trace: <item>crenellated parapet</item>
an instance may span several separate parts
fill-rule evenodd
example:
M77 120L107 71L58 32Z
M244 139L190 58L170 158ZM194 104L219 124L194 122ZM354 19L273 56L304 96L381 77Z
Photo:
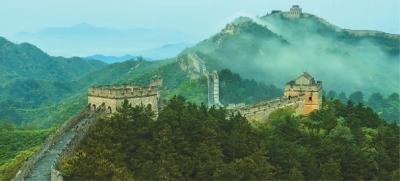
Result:
M255 121L267 121L272 111L278 108L289 106L296 110L295 111L296 115L306 115L315 110L321 109L322 101L322 81L315 81L313 77L306 72L303 72L300 76L293 80L288 82L285 86L284 96L264 101L249 105L241 105L229 106L225 108L231 113L239 113L243 115L250 120Z
M285 92L287 93L291 92L293 93L293 96L295 95L299 95L302 92L308 91L309 92L313 92L311 91L317 92L321 90L322 88L322 82L320 81L314 82L311 84L296 84L296 82L292 81L290 82L288 82L285 86ZM298 92L297 94L296 94L292 92Z
M60 150L59 151L56 157L51 165L51 172L50 176L52 181L63 181L64 179L60 171L59 170L58 165L60 161L68 156L71 156L77 149L81 142L88 133L91 128L94 127L100 118L103 118L106 111L105 106L104 103L95 110L90 112L92 113L73 126L70 131L74 132L74 134L69 141L68 139L66 146Z
M59 148L55 148L54 145L61 146L63 142L59 140L65 138L66 133L70 132L71 128L82 123L81 121L88 117L94 117L98 119L103 115L104 110L104 106L99 106L94 112L90 109L91 107L89 103L88 105L83 108L83 109L68 120L53 133L42 145L21 167L12 181L20 181L32 179L35 180L48 180L51 174L51 180L59 181L60 175L54 178L53 170L53 166L50 167L51 163L48 164L49 166L47 171L46 169L46 173L42 173L41 167L37 165L41 159L46 160L53 163L53 155L57 154L56 158L60 157ZM41 175L33 174L29 173L33 170L35 170L33 173L37 172L36 168L39 168ZM68 149L68 145L67 147L62 149ZM45 164L47 163L39 163L41 164ZM51 173L49 172L51 168Z
M315 81L313 77L309 74L307 72L303 72L300 76L293 80L288 82L289 83L285 84L285 89L284 96L290 99L292 97L302 95L304 96L305 107L304 114L308 114L314 110L317 109L321 109L322 103L322 98L323 94L322 89L322 81Z
M279 15L277 16L281 15L287 18L300 18L302 14L303 16L302 9L298 6L300 5L293 5L290 9L290 11L283 12L280 10L273 10L270 15L274 16Z
M235 24L231 23L233 24L227 24L225 28L225 29L222 30L222 33L225 34L233 34L235 30Z
M119 99L128 98L142 97L153 96L158 94L157 90L155 86L144 86L130 85L124 84L126 85L115 85L109 86L111 85L101 86L93 86L88 88L88 96L100 97L107 98Z
M258 102L258 103L247 105L232 107L227 107L227 111L230 113L234 113L235 114L239 113L243 115L251 121L267 121L270 115L275 109L289 106L295 109L297 115L303 114L304 110L304 97L305 96L301 95L300 96L296 96L289 99L290 98L284 97L280 97L268 100Z
M88 103L92 104L92 109L96 109L96 107L104 103L107 110L108 116L117 111L117 107L121 106L126 99L132 106L136 106L143 105L149 109L155 112L156 115L158 115L158 92L155 86L142 86L123 84L125 85L115 85L109 86L111 85L101 86L93 86L88 88Z

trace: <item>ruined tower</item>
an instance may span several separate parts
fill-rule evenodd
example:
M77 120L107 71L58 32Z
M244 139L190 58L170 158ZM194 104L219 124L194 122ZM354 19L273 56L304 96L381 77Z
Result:
M115 112L117 107L122 105L125 99L133 106L140 105L142 104L153 111L158 115L158 93L155 86L142 86L130 85L124 84L126 85L100 86L93 86L88 88L88 103L90 103L93 109L94 109L104 103L108 114Z
M317 109L321 109L322 103L322 82L320 81L315 81L313 77L309 74L307 72L303 72L300 76L293 80L285 84L285 89L284 96L290 99L292 97L297 96L304 95L304 114L308 114L314 110Z
M215 70L214 69L212 73L207 72L207 71L204 73L207 79L208 89L208 99L209 107L214 106L219 107L223 107L223 105L219 100L219 81L218 72Z

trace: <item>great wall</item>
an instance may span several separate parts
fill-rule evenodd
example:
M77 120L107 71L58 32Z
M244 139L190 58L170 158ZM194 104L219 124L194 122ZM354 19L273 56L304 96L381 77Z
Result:
M244 116L250 121L254 122L255 121L259 122L263 122L267 121L270 115L275 109L284 107L288 107L288 106L294 109L296 115L304 114L304 110L305 106L304 101L304 95L302 96L295 96L290 98L286 97L282 97L271 99L272 100L261 101L257 103L249 105L244 105L232 106L227 108L229 114L232 113L236 114L239 113Z
M159 96L155 85L161 85L163 80L158 77L153 77L150 84L156 84L149 86L121 85L88 87L88 105L78 113L67 121L50 137L46 141L24 164L18 172L12 181L25 180L42 180L63 181L62 175L57 169L58 163L67 156L72 154L76 149L83 138L99 118L104 118L110 116L124 100L128 100L132 105L143 105L152 110L157 114L159 110ZM305 72L302 75L286 84L284 96L264 101L249 105L240 104L236 105L231 104L226 107L229 113L240 113L249 119L249 121L266 121L273 110L282 107L289 106L295 109L297 114L307 114L315 109L320 109L322 97L322 82L319 81L315 82L313 77ZM194 67L194 73L198 75L204 74L207 78L208 90L208 106L225 107L219 100L219 79L217 71L207 72L205 62L196 55L192 53L188 55L188 59Z
M400 39L400 35L396 34L392 34L379 31L371 30L357 30L343 29L328 22L324 19L308 13L303 13L301 8L297 5L293 5L290 9L290 11L284 12L283 12L279 10L274 10L269 14L266 16L279 16L281 15L287 18L299 18L304 17L302 18L307 18L311 17L316 19L319 22L325 25L326 26L331 28L338 32L346 32L353 35L358 36L378 36L391 38ZM235 27L229 27L232 29Z
M68 120L60 127L44 143L21 167L12 181L37 180L44 181L46 180L59 181L63 180L61 173L57 169L58 162L67 156L72 154L88 131L96 122L100 118L105 117L105 104L101 105L93 111L90 103L79 112Z
M24 164L18 172L12 181L35 180L42 180L63 181L62 175L58 170L57 164L67 156L72 154L76 149L91 127L93 127L98 119L108 117L126 100L133 105L142 105L154 111L157 115L161 108L159 96L156 86L163 80L158 77L152 77L150 82L151 86L122 85L88 87L88 105L84 107L81 111L67 121L50 137L45 142ZM322 98L322 81L315 81L313 77L304 71L299 77L285 84L285 91L283 96L249 105L239 104L229 104L226 108L228 113L241 114L245 116L249 121L254 122L254 121L263 122L267 121L269 116L275 109L288 106L295 109L295 115L308 114L312 111L321 108ZM217 71L207 72L205 64L197 55L193 54L187 56L194 69L195 73L199 75L203 74L207 78L208 90L208 106L224 107L219 100L219 79Z
M70 155L76 150L81 141L100 118L105 118L111 115L124 100L128 100L132 105L143 105L154 111L157 115L163 107L160 103L166 101L160 100L156 86L162 85L162 80L160 76L155 76L150 79L150 86L121 85L88 87L88 105L75 115L68 120L54 133L46 140L43 144L21 167L12 181L36 180L63 181L62 175L58 168L58 164L61 160ZM184 63L180 62L182 70L190 69L188 75L189 78L197 78L202 75L206 76L208 89L208 106L225 107L229 113L239 113L246 117L249 121L265 122L275 109L288 106L294 109L296 115L304 114L306 115L317 109L321 109L322 99L322 82L313 80L315 79L305 71L295 79L285 84L284 96L248 105L240 104L231 104L224 106L219 99L219 79L217 71L207 72L205 62L194 53L188 53L187 58L188 62ZM274 11L269 15L277 15L282 14L289 18L298 18L302 15L306 17L311 15L303 13L299 6L293 6L289 12ZM228 24L221 34L233 34L236 26ZM369 31L365 32L359 31L359 35L378 34L381 32L373 32ZM320 21L330 26L332 25L322 19ZM339 31L341 28L333 27ZM223 40L217 40L218 43Z
M205 72L205 75L207 79L208 91L208 105L209 107L214 106L219 107L223 107L223 105L219 100L219 79L217 71L213 71L212 73Z
M158 101L159 97L158 92L155 86L142 86L123 84L125 85L117 85L109 86L111 85L101 86L96 86L98 87L93 86L88 88L88 101L94 109L99 105L104 103L107 109L107 115L111 115L116 109L120 105L126 100L134 106L142 104L155 112L156 116L158 113Z

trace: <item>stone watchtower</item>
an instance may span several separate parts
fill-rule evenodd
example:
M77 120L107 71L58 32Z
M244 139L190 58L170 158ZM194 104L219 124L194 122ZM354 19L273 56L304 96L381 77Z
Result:
M304 114L308 114L314 110L317 109L321 109L322 103L322 83L323 82L319 81L316 82L312 76L306 72L303 72L300 76L293 80L285 84L285 89L284 96L290 99L291 97L298 96L304 96Z
M142 104L153 111L158 115L158 93L155 86L147 86L125 85L116 85L112 86L106 85L108 86L93 86L88 88L88 103L90 103L93 109L94 109L104 103L108 114L115 112L118 106L122 105L125 99L133 106L140 105Z
M298 6L300 5L293 5L289 12L285 12L285 16L291 18L299 18L302 13L302 9Z

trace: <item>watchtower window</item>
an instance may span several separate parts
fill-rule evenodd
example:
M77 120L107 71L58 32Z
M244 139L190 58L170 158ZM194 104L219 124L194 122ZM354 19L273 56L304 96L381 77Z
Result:
M92 106L92 110L95 111L96 109L96 105L94 103Z
M309 101L312 101L312 96L310 96L309 99Z
M147 109L152 110L152 106L153 105L149 104L147 105Z
M112 109L109 105L108 110L108 111L111 115L112 113Z
M291 98L290 94L288 97L289 101Z

